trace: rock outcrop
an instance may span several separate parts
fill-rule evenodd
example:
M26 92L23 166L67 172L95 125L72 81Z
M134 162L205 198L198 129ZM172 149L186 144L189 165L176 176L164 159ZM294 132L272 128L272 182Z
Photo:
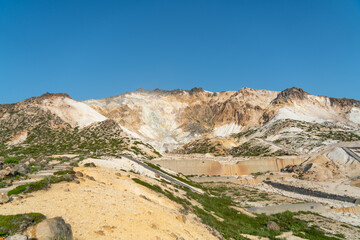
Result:
M71 240L73 239L73 235L72 230L70 224L65 223L64 219L60 217L54 217L56 218L47 219L32 227L31 227L27 230L27 234L29 238L33 238L39 240L50 240L48 239L56 240L60 240L64 239Z

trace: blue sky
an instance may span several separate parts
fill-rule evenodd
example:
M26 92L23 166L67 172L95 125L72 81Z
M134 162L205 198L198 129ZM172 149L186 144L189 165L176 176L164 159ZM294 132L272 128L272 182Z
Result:
M360 1L346 0L254 0L218 1L209 0L157 1L64 0L22 0L0 0L0 103L15 102L47 92L65 92L78 100L111 96L140 88L153 89L158 88L167 90L200 87L210 91L236 90L246 87L279 91L296 85L313 94L360 99Z

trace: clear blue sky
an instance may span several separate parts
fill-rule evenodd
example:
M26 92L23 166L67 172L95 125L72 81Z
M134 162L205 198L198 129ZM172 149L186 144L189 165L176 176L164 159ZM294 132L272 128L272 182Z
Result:
M111 96L140 88L153 89L190 89L198 86L210 91L237 90L245 86L258 89L281 90L294 86L300 87L313 94L360 99L360 1L348 0L239 0L232 1L222 0L141 1L100 0L0 0L0 103L14 102L47 92L65 92L78 100Z

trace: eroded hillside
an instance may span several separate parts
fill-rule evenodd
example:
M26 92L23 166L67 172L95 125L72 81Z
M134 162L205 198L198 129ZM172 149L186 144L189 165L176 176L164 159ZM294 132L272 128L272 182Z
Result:
M114 120L108 119L83 103L75 101L65 94L45 94L40 97L31 98L15 104L6 104L0 105L0 151L2 156L15 155L21 158L28 156L36 157L54 154L74 153L100 155L105 155L128 154L136 156L150 158L159 156L158 152L148 144L142 143L141 140L128 136Z
M156 90L152 91L140 90L98 100L88 100L84 102L103 115L118 122L126 132L151 144L161 151L172 151L181 146L194 140L204 138L226 137L234 133L242 132L276 122L277 120L290 119L310 123L326 124L328 122L338 127L347 127L353 129L358 129L360 122L360 102L348 99L339 99L322 96L315 96L297 88L287 89L281 92L244 88L238 91L210 92L196 88L189 91L181 90L168 91Z

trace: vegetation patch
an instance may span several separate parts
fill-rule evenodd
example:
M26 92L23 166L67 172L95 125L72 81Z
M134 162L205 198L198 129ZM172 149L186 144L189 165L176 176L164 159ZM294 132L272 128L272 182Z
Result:
M189 191L187 191L187 196L197 201L203 206L203 209L195 206L193 208L195 214L202 219L204 223L212 227L222 234L225 239L246 239L240 234L251 234L251 235L267 237L273 239L282 232L292 231L294 235L308 239L315 240L319 239L330 240L339 239L335 236L329 236L315 226L308 226L307 222L294 217L304 212L295 213L287 212L277 214L268 216L264 214L258 215L254 218L241 213L230 207L236 205L229 196L226 196L220 192L218 192L218 196L211 196L211 194L200 194ZM271 221L276 222L280 227L280 231L277 231L267 228L267 224ZM213 215L215 215L224 220L221 221Z
M88 163L86 163L85 162L84 167L96 167L96 165L92 162Z
M294 235L308 239L315 240L321 239L328 240L335 240L339 239L340 235L332 235L324 232L316 226L309 226L307 222L295 217L300 214L313 214L309 212L301 212L297 213L287 212L272 215L258 214L257 217L251 217L239 212L230 206L238 206L230 197L224 194L225 187L221 187L208 189L203 186L202 189L207 193L203 194L196 193L184 187L176 187L183 189L186 193L187 199L176 197L168 191L164 190L159 186L150 184L138 179L133 179L135 182L166 196L170 199L182 205L187 211L191 211L197 215L204 223L216 230L226 239L247 239L241 234L250 234L256 236L268 237L270 239L274 239L283 232L293 231ZM272 220L280 226L280 231L267 228L267 224ZM200 205L192 205L188 199L196 200ZM260 198L268 198L267 194L261 194Z
M255 133L256 131L257 133L257 129L250 129L244 132L242 132L232 135L237 138L247 137Z
M23 231L30 226L36 225L37 224L46 218L43 214L37 213L26 213L28 214L8 215L0 215L0 237L6 237L17 233Z
M60 124L59 119L52 115L49 115L50 120L41 117L33 119L32 124L23 122L23 127L34 126L29 131L27 139L21 144L17 145L6 145L7 138L12 134L0 130L0 135L3 136L0 140L0 156L8 156L12 155L19 156L37 158L57 154L76 154L96 157L106 155L111 156L115 156L129 151L135 154L150 158L145 152L134 146L131 149L132 140L123 136L121 128L113 120L107 120L83 129L73 128L69 125L65 123L60 123L65 126L62 128L53 128L50 122L54 121ZM153 147L147 144L142 144L158 156L162 156ZM141 141L135 141L136 145L140 145Z
M14 195L22 193L28 193L41 190L45 190L49 188L51 184L58 183L64 181L70 182L74 179L63 176L58 177L52 176L49 177L44 179L43 180L18 186L7 193L8 196Z
M250 142L246 142L241 145L237 147L235 147L230 151L231 155L236 156L234 157L241 156L257 156L264 155L270 152L270 148L265 146L256 145L252 145Z
M71 174L72 175L76 173L72 170L61 170L59 171L58 171L52 174L57 175L62 175Z
M188 205L190 205L190 203L188 200L178 197L174 196L171 192L166 190L164 191L161 187L157 185L153 185L136 178L133 178L132 180L137 183L146 187L158 193L160 193L164 195L169 198L169 199L182 205L186 209L188 209Z
M4 159L4 163L9 164L13 163L14 164L18 164L19 162L20 161L16 158L12 157L9 157Z

